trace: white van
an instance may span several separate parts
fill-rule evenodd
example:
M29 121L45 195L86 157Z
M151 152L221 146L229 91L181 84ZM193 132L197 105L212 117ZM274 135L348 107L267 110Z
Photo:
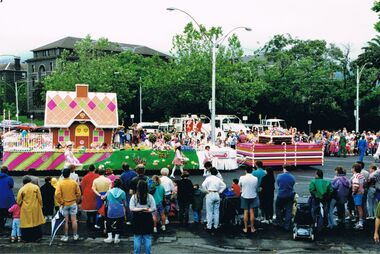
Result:
M158 132L160 124L160 123L156 121L154 122L142 122L138 124L138 127L141 127L142 130L146 130L148 134L156 132Z

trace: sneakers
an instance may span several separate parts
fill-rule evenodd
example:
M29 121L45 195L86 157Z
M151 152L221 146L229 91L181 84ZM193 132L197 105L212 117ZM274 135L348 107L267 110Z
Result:
M93 226L97 229L98 229L102 228L98 225Z
M79 240L79 235L78 234L74 234L73 239L75 241Z
M264 220L261 221L261 223L265 224L269 224L269 220L264 219Z
M169 220L167 218L165 221L165 225L168 225L169 224Z
M113 241L112 236L111 238L109 237L103 240L105 241L103 242L108 243L112 243Z
M164 231L166 231L166 226L164 224L162 227L161 225L161 230Z
M10 243L14 243L16 240L16 238L15 237L11 237L10 241L12 242Z
M154 227L153 230L154 233L157 233L157 227Z
M69 238L68 236L64 235L63 235L60 240L63 242L68 242Z
M119 240L120 235L119 234L115 234L114 244L116 244L120 243L120 238Z
M359 223L357 223L354 227L355 230L363 230L363 225Z

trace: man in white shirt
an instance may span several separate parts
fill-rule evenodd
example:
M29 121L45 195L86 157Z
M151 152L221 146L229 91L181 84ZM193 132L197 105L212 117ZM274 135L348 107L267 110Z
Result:
M160 172L161 174L160 181L161 179L161 185L164 187L165 191L165 201L166 199L164 210L165 208L165 212L166 216L169 212L170 210L170 203L169 201L174 188L174 184L172 180L168 177L169 171L169 169L167 168L162 168ZM164 223L168 224L169 223L168 219L166 219L166 222ZM167 218L167 216L165 217Z
M211 175L210 170L213 166L212 167L212 163L213 162L209 161L205 163L204 162L204 167L206 171L207 172L203 175L206 177L210 176ZM222 180L223 182L224 180L220 172L217 169L217 174L216 176Z
M251 232L254 233L256 230L254 226L254 222L255 218L254 213L254 209L259 206L259 202L257 196L258 178L252 174L252 167L247 167L245 175L240 177L239 181L239 185L241 188L241 208L244 209L244 227L243 232L246 233L248 232L248 221L250 221Z
M206 178L202 184L202 188L207 191L206 199L207 229L211 230L213 225L216 230L219 225L219 216L220 198L219 194L223 192L226 187L226 185L221 179L216 176L218 172L215 168L211 168L210 171L211 175Z

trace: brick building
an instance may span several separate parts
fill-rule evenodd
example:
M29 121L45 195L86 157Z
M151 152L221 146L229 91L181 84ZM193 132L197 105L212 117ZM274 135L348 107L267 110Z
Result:
M27 73L27 64L20 63L20 57L14 57L14 60L7 60L0 64L0 98L1 96L0 103L0 111L2 115L5 103L10 104L12 103L15 104L15 83L17 82L18 87L19 95L25 95L25 90L26 88L25 84ZM23 103L19 99L19 103Z

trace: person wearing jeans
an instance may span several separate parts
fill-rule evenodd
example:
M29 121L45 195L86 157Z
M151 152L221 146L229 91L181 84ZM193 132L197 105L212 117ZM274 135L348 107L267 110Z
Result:
M202 188L208 192L206 196L206 208L207 226L207 230L211 230L213 226L216 230L219 225L219 216L220 198L219 194L223 192L226 187L226 185L221 179L216 176L218 172L216 168L210 168L211 175L206 178L202 184Z
M134 254L141 254L141 248L142 242L144 245L144 249L146 254L150 254L152 241L151 240L151 236L153 232L153 221L152 212L156 211L156 206L155 201L152 195L148 193L148 187L147 182L143 180L139 180L136 189L136 193L131 197L129 205L130 209L133 213L132 225L133 229L134 237Z
M275 203L276 215L276 220L274 224L277 225L281 226L286 230L290 230L290 227L292 215L292 209L294 198L294 194L293 196L285 198L279 197L278 196Z
M290 230L292 206L294 199L295 193L294 191L295 179L293 175L289 173L291 166L289 165L283 165L283 173L278 175L276 181L278 186L278 190L277 197L275 205L276 211L276 220L274 224L281 226L286 230Z

